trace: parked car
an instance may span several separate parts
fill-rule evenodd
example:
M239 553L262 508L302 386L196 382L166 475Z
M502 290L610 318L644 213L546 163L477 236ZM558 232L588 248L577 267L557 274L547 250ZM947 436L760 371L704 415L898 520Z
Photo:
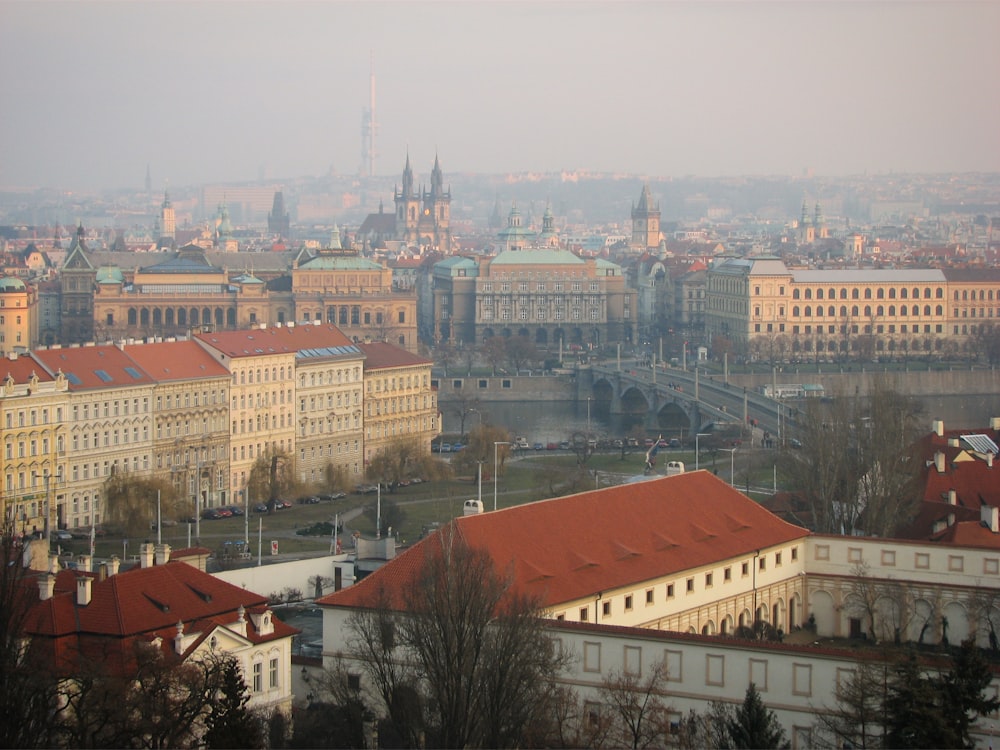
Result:
M533 450L537 451L544 450L545 447L543 443L539 442L535 442L532 447L533 447Z
M559 445L555 442L548 442L546 445L546 449L549 450L557 450Z
M262 504L258 504L254 507L254 511L258 513L264 513L268 512L268 508L267 504L260 503Z
M677 438L671 438L669 442L669 448L681 448L682 446L681 441Z
M56 539L59 541L69 541L73 539L73 534L65 530L61 530L55 533Z
M559 449L564 450L568 450L572 447L569 441L563 441L559 443Z
M452 451L452 447L450 443L440 443L440 453L449 453Z

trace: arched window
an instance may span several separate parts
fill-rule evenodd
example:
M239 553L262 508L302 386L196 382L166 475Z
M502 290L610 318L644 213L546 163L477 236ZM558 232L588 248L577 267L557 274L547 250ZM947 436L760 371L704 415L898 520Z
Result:
M845 306L841 306L840 311L840 316L846 318L848 314L847 311L847 307Z
M935 297L939 299L943 299L943 288L939 287L937 287L935 293Z
M890 305L888 309L889 310L888 315L891 317L895 317L896 311L896 309L894 305Z
M844 300L848 299L848 292L846 288L842 288L840 291L840 299L844 299Z
M935 309L935 315L941 316L943 313L943 308L941 305L937 305Z
M857 300L855 299L859 299L859 289L856 287L851 290L851 298Z
M900 298L903 299L907 299L908 295L908 291L905 287L900 289Z
M804 312L804 316L807 317L811 317L812 315L812 310L811 306L806 306Z
M799 317L800 315L800 309L798 306L794 306L792 311L793 317Z
M796 289L793 290L793 299L797 300L800 299L800 290L796 288Z
M884 307L880 305L878 307L877 305L876 313L877 317L884 317Z
M925 305L924 308L924 315L929 316L931 315L931 308L929 305Z
M812 290L808 288L805 291L805 299L810 300L808 299L812 299Z
M895 288L889 288L888 293L889 299L895 299L896 297L896 292Z
M137 312L135 308L129 308L127 315L127 324L130 326L135 326L137 322Z
M817 290L816 295L816 299L820 300L825 298L824 297L824 291L822 288L818 289Z
M835 316L835 307L831 305L828 308L828 316L833 317Z
M871 288L866 288L864 291L864 298L867 299L871 299L872 297L872 292Z
M912 308L911 314L914 316L918 316L919 314L919 306L917 305L913 305Z
M884 288L879 287L876 294L877 299L884 299L885 295L885 291Z
M915 299L919 299L920 295L919 289L917 288L913 288L912 293L912 298Z
M866 318L870 318L872 314L872 310L871 306L866 305L864 309L864 314Z
M859 314L859 310L858 306L852 306L851 311L851 315L856 318Z

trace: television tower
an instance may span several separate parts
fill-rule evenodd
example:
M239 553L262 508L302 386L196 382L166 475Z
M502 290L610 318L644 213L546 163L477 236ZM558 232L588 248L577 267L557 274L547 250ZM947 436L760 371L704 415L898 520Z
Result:
M375 85L374 62L372 52L370 64L370 79L369 104L367 108L363 109L361 134L362 138L362 155L361 173L369 177L373 177L375 172L375 165L376 151L375 140L377 129L375 97Z

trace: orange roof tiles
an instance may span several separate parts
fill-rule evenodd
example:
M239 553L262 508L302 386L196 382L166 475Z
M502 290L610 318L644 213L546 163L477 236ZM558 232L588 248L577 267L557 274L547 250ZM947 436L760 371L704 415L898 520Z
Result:
M204 348L194 341L179 341L175 342L149 343L124 346L124 352L150 376L157 381L191 380L206 377L229 377L229 371L214 359Z
M340 346L354 346L353 342L338 328L329 324L300 324L291 326L270 326L264 329L256 329L236 331L226 331L195 335L195 338L233 358L260 356L266 354L294 353L306 349L315 349Z
M514 592L538 596L544 606L553 606L603 591L677 573L807 536L809 531L784 522L707 471L700 471L602 489L453 520L454 528L471 546L488 550L499 570L512 570ZM328 606L363 607L373 602L376 593L383 585L397 606L401 603L400 592L414 581L440 532L436 532L351 587L316 601Z
M36 375L40 382L54 382L54 377L48 373L40 363L29 356L19 356L13 359L7 357L0 365L0 379L6 378L8 374L12 376L16 384L26 384L32 375Z
M116 346L112 345L61 348L33 351L32 356L44 365L49 372L53 374L61 370L66 376L69 383L69 390L74 391L112 387L134 386L153 383L152 379L144 372L137 368L135 362Z
M402 367L422 365L431 365L432 361L414 354L392 344L379 342L357 344L366 356L365 371L392 367Z

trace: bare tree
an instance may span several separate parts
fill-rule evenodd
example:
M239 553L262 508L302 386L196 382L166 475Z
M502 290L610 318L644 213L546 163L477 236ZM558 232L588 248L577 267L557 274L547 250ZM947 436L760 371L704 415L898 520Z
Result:
M644 677L633 671L624 670L610 672L602 681L601 694L613 712L615 720L616 744L621 747L630 747L634 750L661 745L669 732L669 723L667 717L667 707L662 697L667 677L667 666L661 661L651 666Z
M541 355L534 342L529 337L520 335L509 338L506 343L506 358L513 374L517 374L523 368L535 366L541 359Z
M193 512L189 502L180 498L172 484L163 477L142 477L126 472L118 472L107 479L103 487L105 515L106 520L122 527L127 535L133 537L148 533L151 524L157 518L157 499L159 494L161 516L165 518L178 518Z
M869 658L863 655L848 676L835 687L835 704L817 711L816 736L818 744L832 748L852 747L862 749L881 748L885 746L886 721L886 702L894 664L884 657Z
M481 346L481 352L485 360L490 367L494 376L497 374L498 369L506 359L507 339L502 336L493 336L484 340Z
M384 484L392 490L401 480L417 477L428 479L442 478L450 473L449 467L431 454L418 440L400 438L393 441L382 451L372 457L366 469L367 478Z
M407 714L411 736L416 724L427 727L427 744L442 747L512 747L521 744L528 727L534 725L554 688L553 677L560 671L565 659L543 629L536 603L510 590L510 578L496 570L487 552L469 547L452 525L431 536L418 580L402 592L401 610L390 610L386 595L373 613L352 618L350 627L353 634L349 656L358 660L373 683L384 710L393 717L393 702L402 687L412 686L414 693L407 705L420 707L421 720Z

